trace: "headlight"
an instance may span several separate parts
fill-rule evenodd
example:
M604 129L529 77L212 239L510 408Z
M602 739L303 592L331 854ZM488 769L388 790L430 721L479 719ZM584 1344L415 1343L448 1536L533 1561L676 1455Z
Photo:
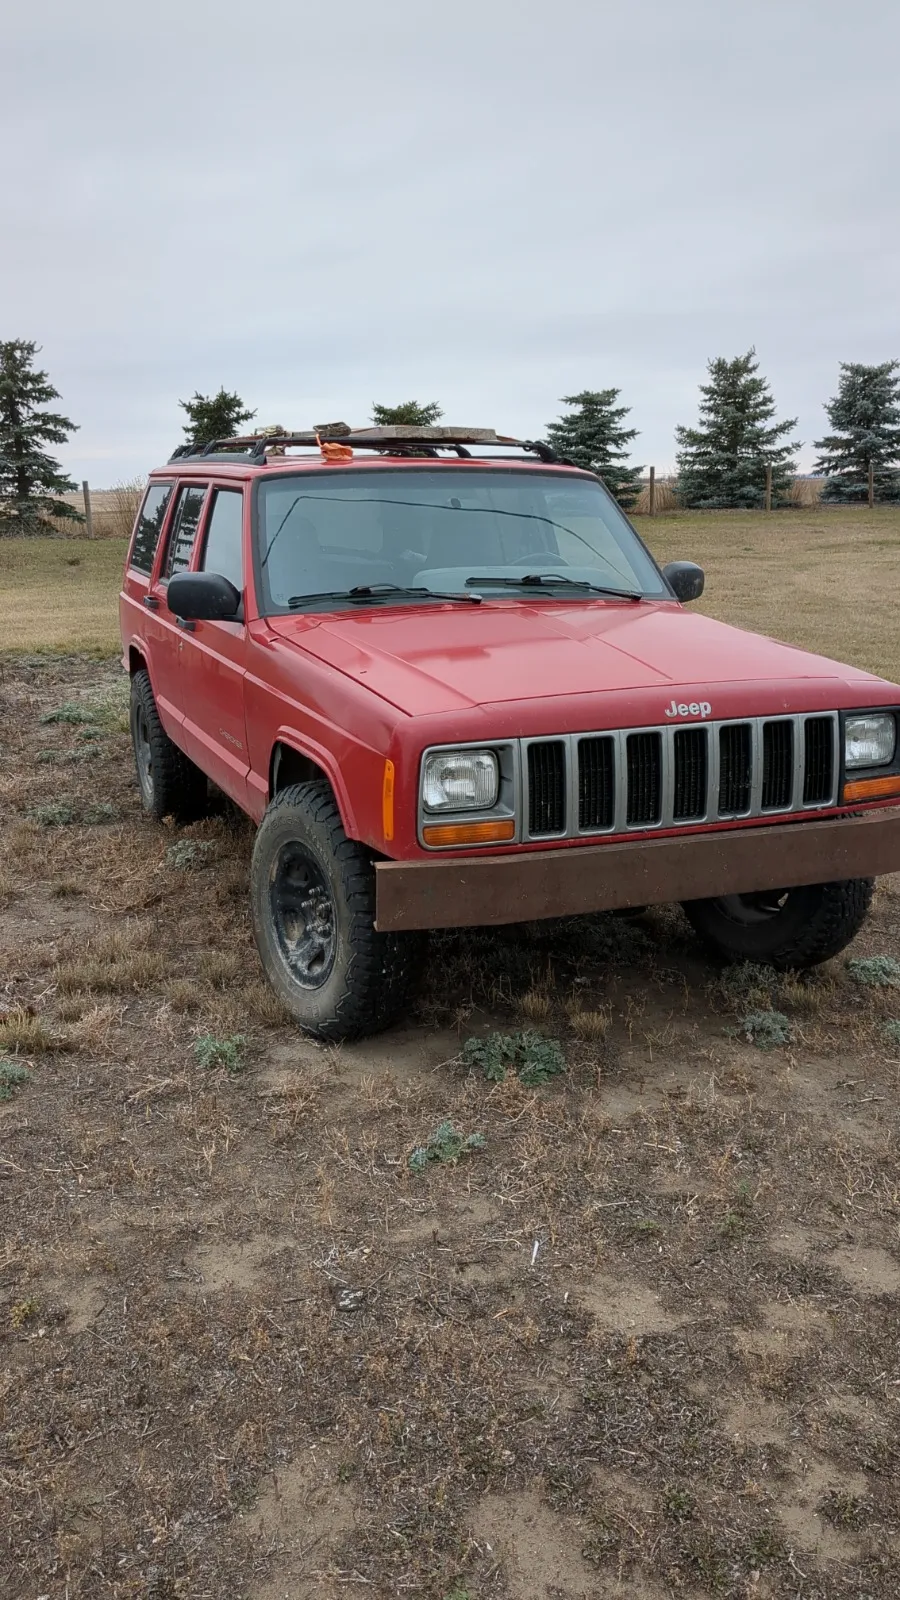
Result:
M428 811L488 810L496 805L499 791L499 769L496 755L490 750L447 751L431 752L425 759L423 770L423 804Z
M894 715L869 715L848 718L845 722L845 764L847 769L869 768L888 764L894 756L896 743L896 730Z

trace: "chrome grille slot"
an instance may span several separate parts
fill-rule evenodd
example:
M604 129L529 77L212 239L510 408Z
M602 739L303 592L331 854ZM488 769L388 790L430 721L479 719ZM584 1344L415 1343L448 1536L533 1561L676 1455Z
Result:
M719 786L718 809L720 817L736 816L749 812L752 786L752 726L748 723L723 725L719 731Z
M706 812L708 776L708 729L704 726L674 729L674 784L673 821L686 821L704 818Z
M659 823L661 819L662 789L662 733L656 731L629 734L627 738L627 806L626 819L629 826L651 826Z
M528 831L531 836L546 836L565 832L567 815L566 776L566 743L562 740L530 744L528 748Z
M834 719L830 717L810 717L805 723L805 753L803 799L804 806L824 805L831 799L834 788Z
M786 808L790 806L793 788L794 744L794 728L790 721L780 720L763 723L763 772L761 806L763 811Z
M615 742L612 736L580 739L578 749L578 825L580 831L601 831L611 829L615 815Z

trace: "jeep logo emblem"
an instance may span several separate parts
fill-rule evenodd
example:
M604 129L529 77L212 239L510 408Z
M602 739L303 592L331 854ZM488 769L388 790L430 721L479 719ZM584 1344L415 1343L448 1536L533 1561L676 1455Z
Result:
M678 703L673 699L669 707L664 711L667 718L682 717L695 717L706 718L711 715L711 704L705 701L686 703Z

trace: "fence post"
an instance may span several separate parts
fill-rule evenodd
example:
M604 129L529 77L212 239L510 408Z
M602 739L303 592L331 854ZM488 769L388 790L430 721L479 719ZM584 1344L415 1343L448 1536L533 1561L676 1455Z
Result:
M649 473L648 515L654 516L656 511L656 491L655 470L655 466L650 466Z
M83 480L82 485L87 531L88 538L93 538L92 510L89 483L87 480Z
M766 512L771 512L772 505L773 469L771 464L766 466L765 485L765 500L764 507Z
M868 463L868 504L869 508L874 508L874 463L871 458Z

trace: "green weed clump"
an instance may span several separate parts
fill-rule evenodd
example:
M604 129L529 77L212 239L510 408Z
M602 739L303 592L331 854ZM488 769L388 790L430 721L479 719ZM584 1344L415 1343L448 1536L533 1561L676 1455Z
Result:
M855 959L846 961L846 969L853 980L862 986L875 987L900 987L900 964L894 958L882 955Z
M232 1076L244 1071L247 1040L243 1035L238 1034L222 1038L218 1038L209 1033L196 1038L194 1045L195 1056L200 1066L206 1069L223 1068Z
M510 1071L515 1072L523 1084L529 1087L541 1085L565 1071L566 1063L564 1053L558 1041L548 1038L533 1030L522 1030L511 1034L493 1034L484 1039L470 1038L463 1047L462 1060L466 1065L479 1068L489 1082L503 1082Z
M791 1043L793 1036L792 1027L789 1018L783 1013L770 1008L750 1012L741 1018L736 1028L727 1030L732 1035L743 1039L761 1049L768 1050Z
M117 806L110 802L97 802L85 807L82 819L85 824L92 825L97 825L109 823L119 820L121 814Z
M212 841L192 840L183 839L175 842L167 848L164 859L166 865L176 870L191 869L200 865L213 849Z
M900 1046L900 1020L890 1020L884 1023L883 1032L888 1041L896 1045Z
M12 1099L14 1091L30 1078L30 1073L25 1067L7 1058L2 1058L0 1062L0 1101L8 1101Z
M77 810L70 802L60 801L33 808L26 814L32 819L44 827L60 827L74 824L77 820Z
M743 1007L757 1008L770 1005L773 994L780 984L780 974L770 966L745 961L725 968L713 985L714 990L718 990L724 1000L736 1009Z
M42 715L39 722L44 725L56 723L61 723L73 725L90 724L96 720L96 713L86 706L75 702L65 702L60 706Z
M454 1164L462 1155L485 1148L485 1136L477 1133L466 1136L456 1130L450 1121L443 1121L430 1137L425 1145L414 1149L409 1158L409 1167L417 1173L433 1162Z

